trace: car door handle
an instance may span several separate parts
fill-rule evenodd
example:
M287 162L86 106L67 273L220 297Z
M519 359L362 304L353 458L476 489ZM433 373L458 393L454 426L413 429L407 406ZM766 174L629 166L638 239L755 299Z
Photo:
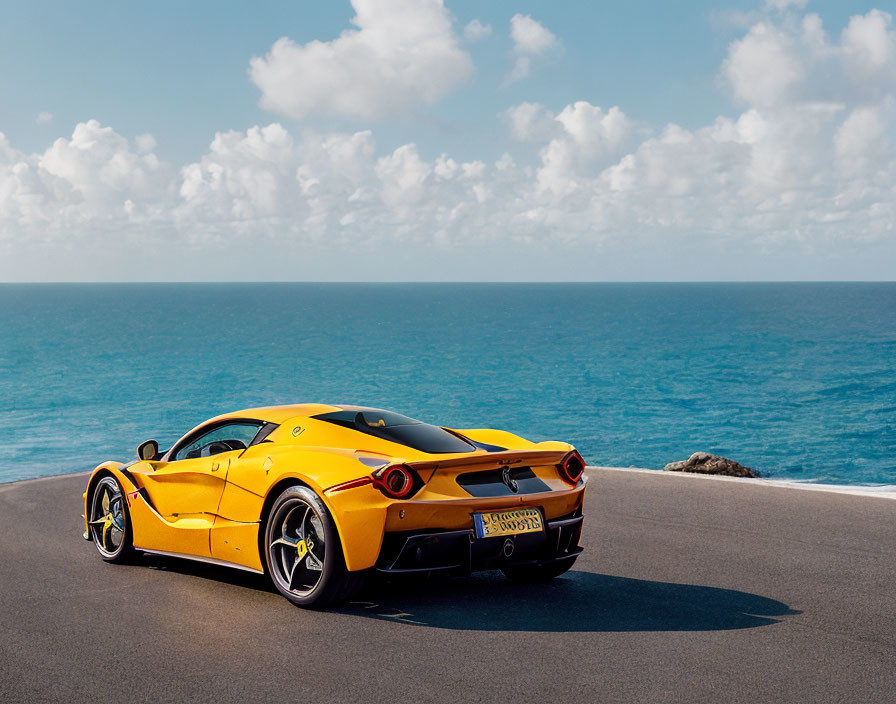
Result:
M216 462L212 462L211 469L213 472L218 470L220 466L220 462L214 461Z

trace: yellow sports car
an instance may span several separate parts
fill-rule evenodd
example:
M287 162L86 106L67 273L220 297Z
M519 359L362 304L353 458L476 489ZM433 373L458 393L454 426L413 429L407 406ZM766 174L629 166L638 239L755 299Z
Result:
M85 539L92 540L104 561L119 562L140 551L214 563L269 575L277 589L289 600L301 606L321 606L347 599L371 570L388 574L443 571L465 574L484 569L500 569L511 579L530 580L555 577L569 569L583 549L579 545L585 484L583 459L571 445L560 442L533 443L507 432L496 430L455 430L424 423L393 412L357 406L306 404L251 409L219 416L194 428L163 453L153 439L139 445L134 463L106 462L94 469L84 494Z

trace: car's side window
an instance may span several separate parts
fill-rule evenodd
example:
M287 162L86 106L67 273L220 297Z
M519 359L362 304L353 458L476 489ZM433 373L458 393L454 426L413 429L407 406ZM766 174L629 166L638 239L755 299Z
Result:
M206 457L228 451L246 449L257 434L262 424L240 422L242 423L232 423L220 426L204 434L180 448L172 459L174 461L202 457Z

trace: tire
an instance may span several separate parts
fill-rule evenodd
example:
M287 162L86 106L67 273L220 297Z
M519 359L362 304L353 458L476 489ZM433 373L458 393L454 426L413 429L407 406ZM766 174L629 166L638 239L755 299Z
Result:
M88 523L90 535L101 558L110 563L124 563L134 555L133 535L131 522L123 488L114 476L105 473L98 481L91 492L88 503Z
M330 514L322 500L309 488L298 485L286 488L272 505L265 527L263 548L267 572L278 591L291 602L304 608L320 608L346 601L362 584L366 575L362 572L349 572L346 567L338 532Z
M501 570L507 578L515 582L522 583L531 583L548 581L565 573L573 566L577 558L573 558L559 562L545 565L523 565L502 567Z

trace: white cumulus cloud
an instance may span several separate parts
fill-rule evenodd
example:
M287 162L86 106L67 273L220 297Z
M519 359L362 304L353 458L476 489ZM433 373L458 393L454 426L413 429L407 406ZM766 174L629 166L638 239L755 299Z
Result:
M294 118L301 118L311 113L328 114L372 119L403 113L419 105L434 103L470 75L473 69L472 59L460 46L452 24L452 18L440 0L351 0L356 14L352 22L358 29L344 31L333 41L315 41L299 44L285 37L278 40L265 56L252 58L249 75L261 92L260 104L266 109Z
M492 29L491 25L482 23L477 19L472 19L464 28L464 35L467 40L472 41L480 41L492 35Z
M559 46L559 41L553 32L529 15L518 14L513 15L510 21L510 35L513 42L513 51L515 56L513 66L507 78L508 83L519 80L529 75L534 59L545 54Z
M746 103L757 105L769 105L777 103L791 95L797 85L804 78L804 66L796 55L795 38L785 31L765 22L761 22L750 29L746 37L733 43L729 50L728 58L725 64L725 73L737 98Z
M503 115L509 125L512 137L520 142L544 141L557 131L557 124L553 113L539 103L524 102L506 110Z
M514 48L517 52L525 54L541 54L554 47L558 41L555 35L547 28L529 15L516 14L510 20L510 33L514 44Z
M147 223L164 223L174 174L168 165L161 161L151 152L141 152L130 141L94 120L76 125L70 138L59 138L41 154L26 154L12 148L0 132L0 243L22 236L36 236L45 240L57 238L84 238L110 227L130 227Z

